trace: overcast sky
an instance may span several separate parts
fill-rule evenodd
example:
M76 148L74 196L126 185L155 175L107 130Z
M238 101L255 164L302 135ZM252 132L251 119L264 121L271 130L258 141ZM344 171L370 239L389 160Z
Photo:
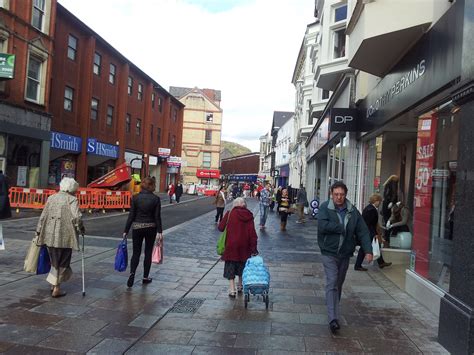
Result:
M255 151L259 150L259 137L270 130L273 111L294 111L295 90L291 80L298 53L307 25L313 21L314 0L80 0L59 0L59 2L166 89L173 86L208 88L222 90L223 126L222 139L240 143Z

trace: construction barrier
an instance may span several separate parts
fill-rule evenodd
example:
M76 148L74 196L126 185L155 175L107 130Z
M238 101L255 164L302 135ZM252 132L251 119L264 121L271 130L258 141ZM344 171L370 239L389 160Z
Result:
M94 209L101 209L105 213L105 209L129 209L131 204L131 191L113 191L100 189L86 188L81 188L75 193L79 203L79 208L90 212ZM57 190L47 189L39 189L16 187L10 187L9 192L10 204L12 208L16 208L16 212L18 213L20 208L39 209L43 209L49 196L56 194Z

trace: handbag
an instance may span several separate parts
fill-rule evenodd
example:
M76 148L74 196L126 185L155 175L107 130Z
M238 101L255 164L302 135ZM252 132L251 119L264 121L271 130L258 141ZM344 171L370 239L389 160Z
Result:
M225 229L224 230L221 234L217 242L217 245L216 250L218 255L223 255L223 254L225 250L226 239L227 231L227 227L229 220L231 212L231 210L228 215L228 216Z
M152 254L152 263L157 264L162 264L163 262L163 242L159 242L157 241L154 246Z
M115 257L115 266L114 266L116 271L121 272L125 271L127 269L128 259L127 243L126 239L123 239L119 244L117 248L116 256Z
M24 271L31 273L36 273L37 269L39 256L41 247L37 245L37 242L38 238L36 235L32 240L29 247L25 258L24 265Z
M36 273L37 275L49 273L51 268L51 263L50 258L47 247L46 245L42 245L40 248Z
M373 260L377 260L381 256L380 247L377 238L374 238L372 242L373 256Z

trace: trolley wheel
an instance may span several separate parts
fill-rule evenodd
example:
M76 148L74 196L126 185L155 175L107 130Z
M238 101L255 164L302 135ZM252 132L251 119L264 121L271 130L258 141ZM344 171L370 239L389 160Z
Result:
M266 308L268 311L269 303L269 297L267 293L265 296L264 294L264 300Z
M244 303L246 310L248 305L249 299L249 294L245 294L244 299Z

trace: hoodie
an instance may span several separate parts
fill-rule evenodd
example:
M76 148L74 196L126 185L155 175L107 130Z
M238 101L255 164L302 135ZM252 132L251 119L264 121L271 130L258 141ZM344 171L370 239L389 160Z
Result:
M218 228L222 233L227 227L226 244L225 249L221 260L228 261L245 262L252 254L257 253L257 235L255 229L253 214L246 207L236 207L226 213L219 224Z

